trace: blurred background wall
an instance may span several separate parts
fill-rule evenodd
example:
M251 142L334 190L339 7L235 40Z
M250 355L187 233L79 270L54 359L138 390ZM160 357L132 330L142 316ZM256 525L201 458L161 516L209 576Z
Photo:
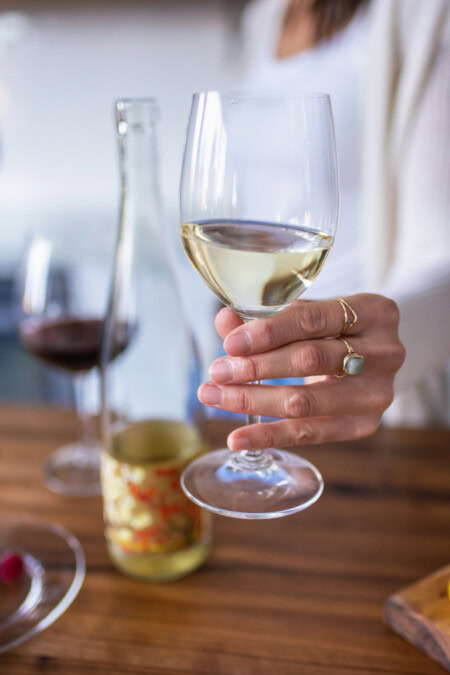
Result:
M56 228L77 228L81 236L89 237L94 232L105 233L105 242L117 226L118 184L116 150L111 103L118 97L155 96L159 98L163 113L160 140L160 154L162 185L181 268L187 284L187 299L201 296L209 299L197 328L200 338L212 311L210 295L188 265L177 236L178 220L178 186L185 129L192 92L203 89L222 89L233 85L239 77L240 57L238 23L244 0L152 0L125 3L82 0L76 2L35 1L2 3L0 13L0 370L0 398L12 400L69 400L71 396L66 379L43 368L23 354L16 342L14 323L15 312L14 281L25 241L30 232Z

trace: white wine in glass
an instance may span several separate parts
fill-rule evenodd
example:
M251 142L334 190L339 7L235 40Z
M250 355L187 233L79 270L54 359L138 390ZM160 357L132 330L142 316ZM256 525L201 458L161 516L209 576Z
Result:
M334 133L330 100L327 94L233 93L204 92L194 95L187 134L181 182L181 237L189 260L211 290L246 321L272 315L286 308L303 294L321 271L333 245L338 213L338 185ZM285 516L308 507L318 499L323 489L323 481L316 468L296 454L271 448L264 451L248 450L232 453L228 449L210 452L191 463L182 476L182 487L194 502L216 513L238 518L263 519ZM250 415L247 423L259 423L259 416Z
M259 222L224 221L220 222L204 222L184 224L182 228L182 238L184 247L192 265L222 302L247 318L270 315L283 309L302 294L314 280L325 262L333 244L333 238L327 234L306 229Z

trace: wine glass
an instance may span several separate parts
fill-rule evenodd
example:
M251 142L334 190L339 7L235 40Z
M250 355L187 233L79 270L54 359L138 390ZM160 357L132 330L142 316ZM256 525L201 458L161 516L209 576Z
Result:
M188 126L181 180L181 237L189 260L211 290L246 321L273 315L287 307L309 287L322 268L333 245L338 213L338 186L334 131L330 99L327 94L243 93L222 94L212 91L194 94ZM225 449L207 453L189 465L182 476L182 488L194 502L220 515L249 519L265 519L288 515L306 508L318 499L323 489L323 480L316 468L295 453L272 449L232 452ZM260 417L249 415L248 424L260 422Z
M105 239L99 242L93 234L72 233L35 234L32 238L24 259L20 288L23 315L18 327L20 343L25 350L45 363L65 372L73 378L75 404L80 424L80 439L53 452L44 466L44 481L48 488L58 493L76 496L86 496L100 494L99 456L99 444L90 431L89 418L86 408L86 384L92 372L99 364L106 305L111 276L112 254L108 256L108 244L113 245ZM116 354L124 350L128 340L126 331L122 331L116 346Z

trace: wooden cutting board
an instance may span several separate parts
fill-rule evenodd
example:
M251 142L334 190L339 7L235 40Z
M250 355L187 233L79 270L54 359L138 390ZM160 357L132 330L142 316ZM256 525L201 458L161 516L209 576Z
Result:
M422 650L433 659L437 661L450 672L450 602L447 589L450 578L450 564L436 572L403 589L399 592L389 597L385 604L384 611L385 622L389 627L408 641Z

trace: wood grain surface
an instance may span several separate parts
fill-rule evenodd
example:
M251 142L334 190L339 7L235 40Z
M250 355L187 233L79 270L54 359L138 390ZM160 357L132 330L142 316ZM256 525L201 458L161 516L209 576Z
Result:
M190 576L170 584L152 585L119 575L108 560L102 535L101 499L68 498L52 494L42 486L40 471L45 454L76 435L75 419L70 412L53 409L3 406L0 410L0 520L6 520L11 512L32 513L63 524L81 539L87 558L87 577L79 595L66 613L46 631L0 657L0 673L7 675L53 674L250 675L363 675L386 674L433 675L445 670L383 625L383 603L393 592L448 563L449 516L448 467L449 432L435 430L384 430L364 441L303 449L301 453L321 469L327 487L318 503L303 513L273 521L263 522L216 518L215 550L205 566ZM219 445L230 426L222 422L211 426L212 441Z

